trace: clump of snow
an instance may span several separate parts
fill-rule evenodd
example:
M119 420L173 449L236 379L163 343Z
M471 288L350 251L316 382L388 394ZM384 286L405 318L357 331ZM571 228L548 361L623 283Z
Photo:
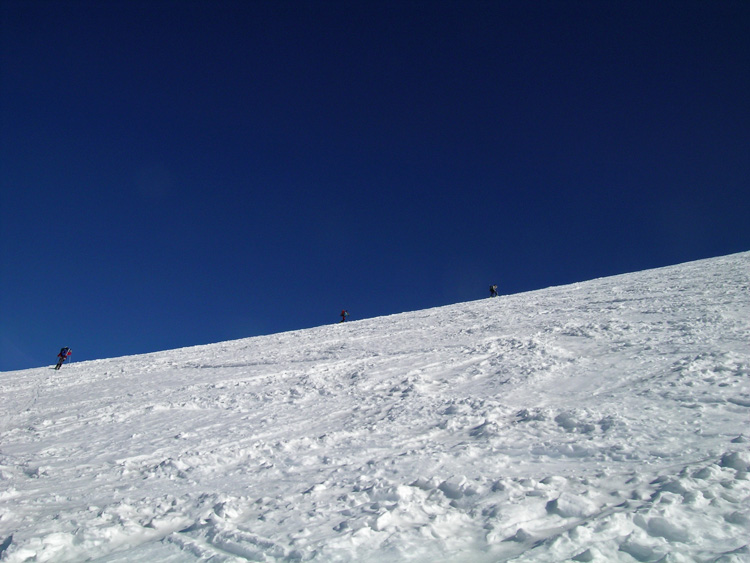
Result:
M528 293L338 325L139 356L66 364L60 372L45 368L0 374L0 559L5 562L48 561L474 561L746 561L750 552L750 443L745 435L750 409L750 252L736 255Z

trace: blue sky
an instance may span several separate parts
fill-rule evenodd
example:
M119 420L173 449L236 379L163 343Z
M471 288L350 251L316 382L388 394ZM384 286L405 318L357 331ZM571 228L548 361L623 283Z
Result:
M750 2L535 1L530 2L68 1L3 0L0 4L0 150L0 371L52 364L61 345L73 347L73 361L161 350L334 323L344 307L354 320L487 297L490 282L507 294L747 250L750 246Z

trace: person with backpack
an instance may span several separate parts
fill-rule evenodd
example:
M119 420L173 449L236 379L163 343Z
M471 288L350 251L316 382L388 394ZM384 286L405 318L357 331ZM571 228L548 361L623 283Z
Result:
M72 350L68 347L63 347L60 351L58 355L58 360L57 364L54 369L59 370L68 357L72 354Z
M348 311L344 310L342 310L340 315L341 317L341 323L345 322L346 319L349 315Z
M498 295L497 291L497 287L499 287L495 284L496 285L490 285L490 297L495 297Z

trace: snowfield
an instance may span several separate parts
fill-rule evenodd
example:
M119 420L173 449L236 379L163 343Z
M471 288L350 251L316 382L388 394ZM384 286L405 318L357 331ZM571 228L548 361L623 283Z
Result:
M0 374L0 560L7 562L176 562L295 561L530 562L591 561L750 562L750 252L735 255L527 293L299 331L137 356L67 364L58 372L48 367Z

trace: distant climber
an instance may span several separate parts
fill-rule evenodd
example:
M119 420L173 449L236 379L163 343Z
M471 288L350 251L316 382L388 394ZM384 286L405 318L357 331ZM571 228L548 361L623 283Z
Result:
M344 310L342 310L340 314L341 318L341 321L338 321L342 323L346 321L346 319L349 315L348 311Z
M58 360L57 364L54 369L59 370L68 357L72 354L72 350L68 347L63 347L60 351L58 355Z
M490 293L490 297L495 297L498 295L497 290L498 285L490 285L490 289L489 287Z

